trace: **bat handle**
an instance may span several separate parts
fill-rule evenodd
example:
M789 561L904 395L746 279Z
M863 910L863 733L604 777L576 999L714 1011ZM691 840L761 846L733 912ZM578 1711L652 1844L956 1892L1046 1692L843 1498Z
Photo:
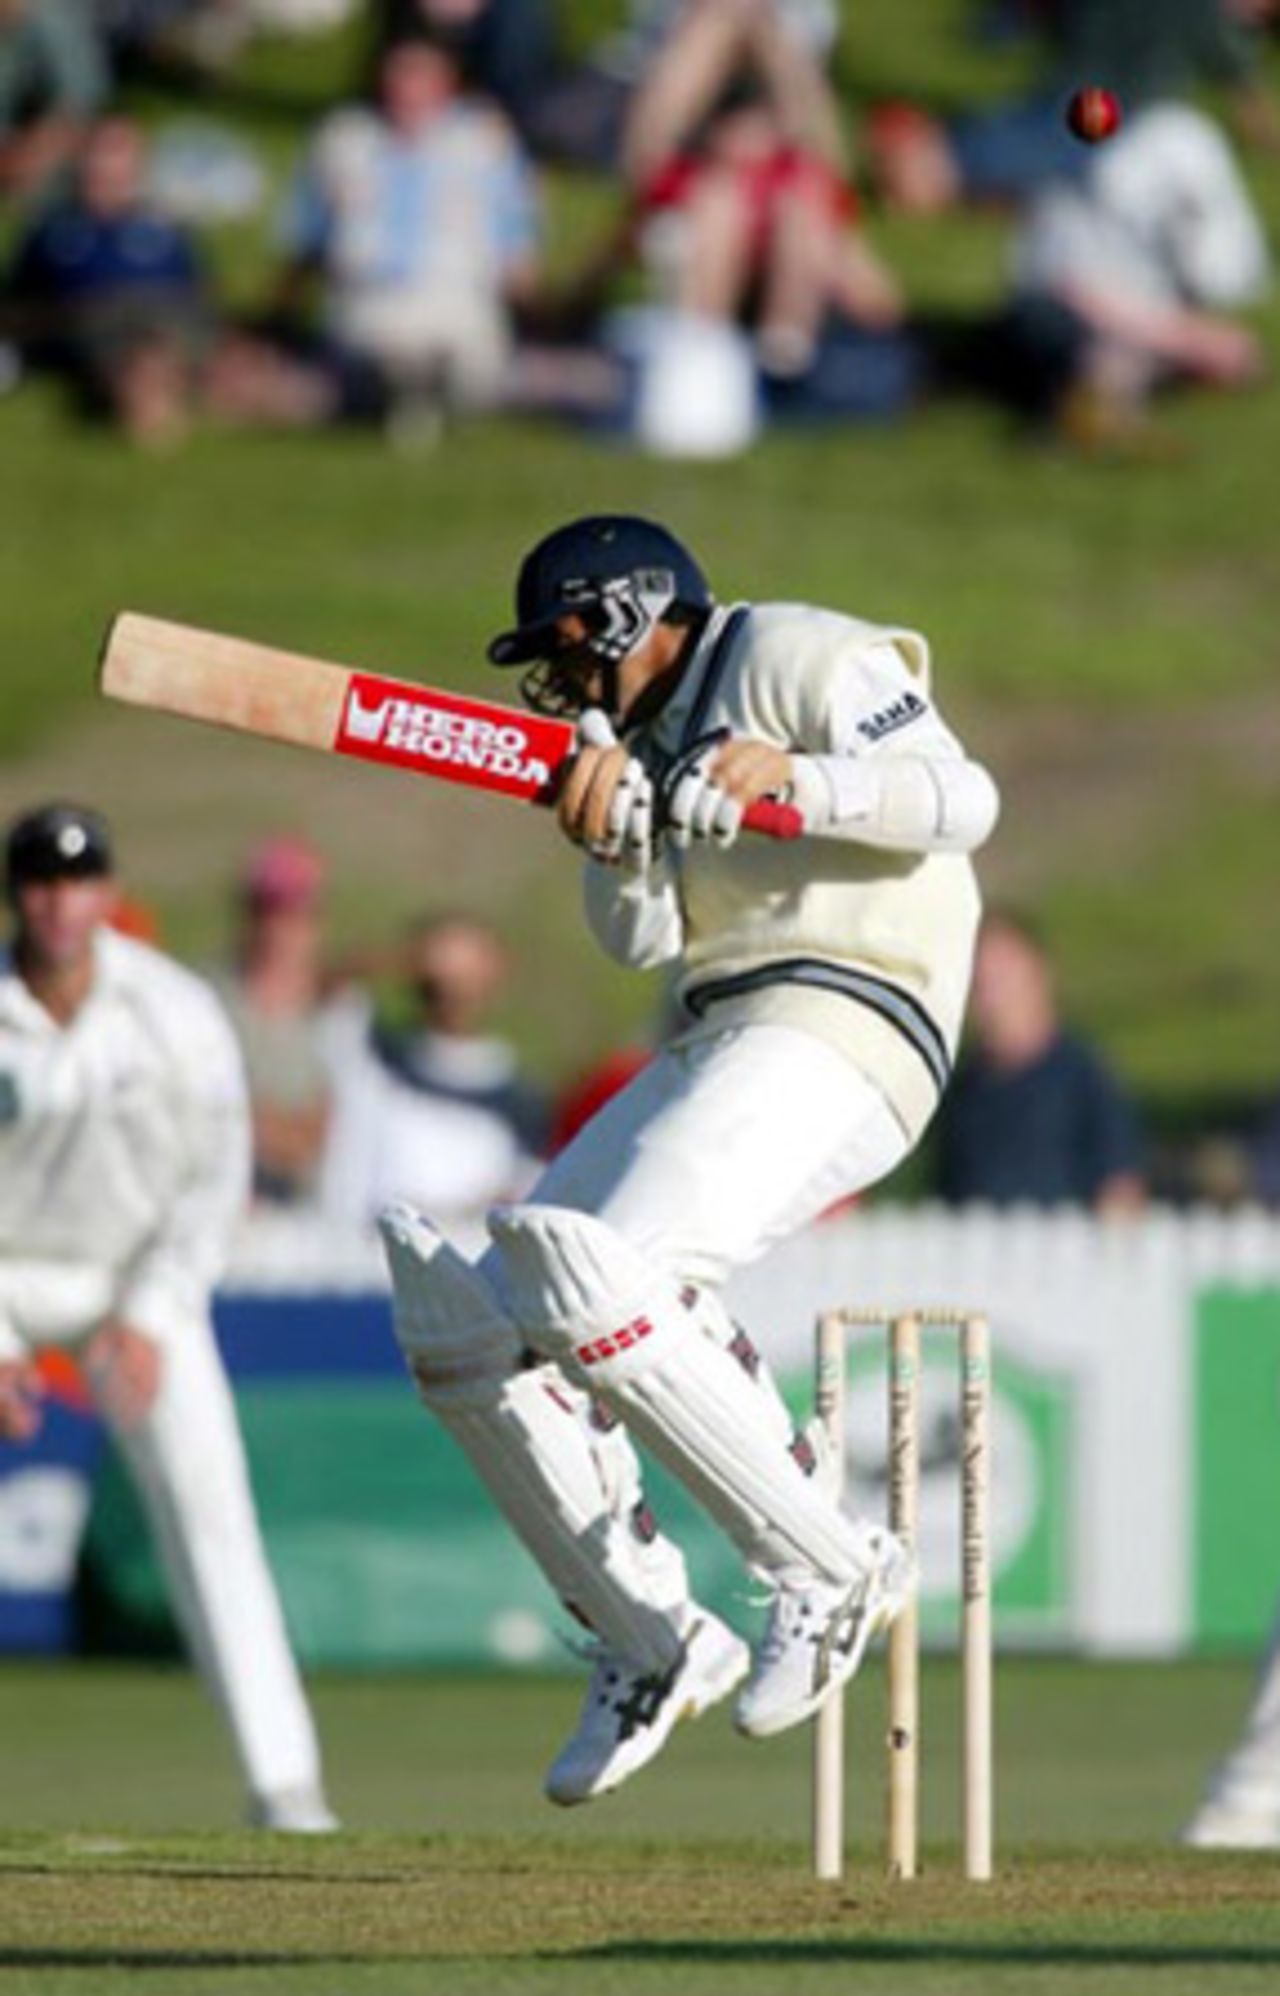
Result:
M806 829L803 815L795 806L766 798L758 800L746 808L743 819L744 826L754 832L777 839L790 840L802 836ZM617 736L607 716L600 709L587 709L578 720L580 740L590 745L604 747L617 745ZM716 731L716 737L727 736L728 730Z
M806 828L803 813L793 805L766 798L758 800L747 807L743 819L744 828L776 839L789 840L803 836Z

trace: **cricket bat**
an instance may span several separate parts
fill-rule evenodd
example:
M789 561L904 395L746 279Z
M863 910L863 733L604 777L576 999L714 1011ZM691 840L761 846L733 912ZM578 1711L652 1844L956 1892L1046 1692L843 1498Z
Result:
M124 611L109 625L97 678L102 694L118 701L308 748L402 769L542 805L553 803L565 765L576 750L576 730L570 722L150 616ZM803 834L803 817L793 806L763 799L748 808L743 821L751 829L780 839Z

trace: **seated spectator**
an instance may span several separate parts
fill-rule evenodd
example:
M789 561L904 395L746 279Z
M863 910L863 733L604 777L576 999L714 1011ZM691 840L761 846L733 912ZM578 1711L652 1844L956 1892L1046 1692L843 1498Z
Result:
M27 202L44 193L75 158L89 124L108 99L109 77L104 53L87 8L77 0L0 0L0 201L7 195Z
M369 1018L359 1045L348 1048L336 1079L334 1110L321 1178L321 1205L335 1222L368 1227L388 1201L404 1197L441 1220L476 1217L497 1199L518 1195L533 1178L547 1135L547 1111L539 1093L523 1078L513 1046L485 1029L510 973L510 960L501 939L488 924L465 914L439 916L415 927L408 940L403 964L403 990L410 1014L408 1025L396 1029Z
M1233 87L1243 131L1272 144L1277 133L1274 109L1257 79L1252 29L1274 11L1275 0L1056 0L1042 10L1046 39L1046 72L1042 84L1026 96L943 121L908 103L882 106L867 131L870 160L880 191L891 205L914 212L937 212L959 201L1018 203L1050 179L1085 171L1090 151L1071 136L1063 117L1071 93L1084 82L1115 91L1127 115L1189 96L1201 76L1212 75Z
M828 310L877 327L895 323L902 313L896 287L852 225L857 204L842 176L842 141L835 101L820 64L786 24L774 0L739 0L719 7L697 0L671 31L631 109L624 146L625 167L640 204L639 238L677 310L724 320L752 320L766 365L778 373L797 374L809 364Z
M253 851L238 884L236 902L237 927L231 964L211 977L238 1038L247 1076L252 1124L254 1197L270 1204L300 1204L313 1196L329 1123L334 1059L334 1008L325 1002L323 947L324 868L317 852L297 837L273 837Z
M213 318L203 273L192 236L155 210L144 193L144 148L140 128L124 117L107 117L92 128L85 141L72 192L49 207L19 243L9 293L27 359L67 375L89 409L118 423L130 440L145 446L165 445L186 429L200 366L212 340Z
M1014 245L1014 306L1006 327L1009 364L1045 405L1062 413L1067 430L1083 443L1125 433L1158 387L1180 380L1234 388L1256 381L1263 372L1263 353L1255 333L1230 315L1261 300L1270 283L1270 267L1264 230L1225 139L1213 123L1190 107L1168 105L1145 112L1090 158L1088 173L1072 182L1053 182L1031 203Z
M147 449L166 449L181 439L199 408L258 422L303 423L317 420L326 406L324 384L250 337L234 332L221 318L192 232L163 214L145 192L145 144L139 125L123 116L109 116L89 129L69 193L49 206L20 239L4 302L5 329L18 343L29 366L48 368L68 379L86 411L117 424L132 443Z
M671 157L649 182L642 200L642 221L674 223L660 253L671 272L672 303L681 311L734 322L753 321L760 361L768 373L793 377L811 367L823 327L831 314L875 330L896 326L903 315L897 286L854 225L857 207L851 192L820 152L791 142L775 105L759 91L742 90L717 109L692 147Z
M1060 1024L1049 958L1031 925L1008 912L987 916L978 940L970 1012L971 1041L938 1113L935 1140L938 1194L950 1204L1080 1204L1104 1215L1135 1211L1146 1199L1141 1149L1134 1112L1124 1092L1094 1048Z
M573 63L562 54L551 0L380 0L375 12L380 55L399 43L423 36L453 49L469 87L498 103L529 148L542 155L603 168L613 164L625 93L624 82L588 61Z
M283 290L295 305L317 284L329 357L344 388L346 413L382 416L421 401L471 409L494 403L502 393L511 353L513 307L533 286L538 232L533 183L527 160L501 113L462 94L456 58L446 48L419 42L394 46L381 61L376 105L338 109L323 122L296 186L286 228L290 263Z
M802 33L779 0L690 0L673 12L630 107L623 136L622 161L627 182L639 193L683 153L714 111L752 78L758 95L768 102L780 128L780 143L819 159L838 173L846 164L839 114L818 48Z
M616 171L622 164L621 141L635 96L671 34L693 14L724 15L736 12L744 0L631 0L624 28L603 38L579 58L562 49L550 0L381 0L382 46L425 32L454 45L470 84L499 102L535 155L604 171ZM826 48L835 37L835 0L770 0L792 31L810 44ZM698 67L699 51L687 47L682 66L687 76Z
M674 455L726 456L750 443L762 421L893 415L911 403L918 385L919 355L894 282L858 226L857 203L842 174L842 140L834 99L821 65L772 0L693 1L676 22L632 105L623 151L633 199L620 225L583 274L577 293L580 308L594 290L598 307L612 282L638 259L650 302L603 317L598 328L605 349L622 367L612 422L651 450Z

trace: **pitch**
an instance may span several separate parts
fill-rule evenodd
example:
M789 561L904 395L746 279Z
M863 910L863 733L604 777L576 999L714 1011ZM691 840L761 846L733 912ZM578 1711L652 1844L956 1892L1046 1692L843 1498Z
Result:
M1172 1841L1212 1755L1230 1736L1247 1689L1247 1665L1104 1666L1022 1659L1002 1665L999 1692L996 1882L966 1887L956 1874L956 1682L950 1663L925 1664L924 1877L909 1887L883 1881L877 1737L883 1689L874 1668L850 1701L850 1866L843 1885L818 1886L808 1874L808 1738L747 1745L718 1714L678 1734L662 1763L624 1792L587 1810L557 1813L538 1799L538 1775L575 1711L574 1681L504 1677L320 1679L315 1698L346 1830L336 1838L276 1838L235 1830L236 1790L211 1715L186 1672L129 1665L7 1666L0 1673L6 1827L0 1837L0 1989L7 1996L111 1996L140 1986L172 1996L414 1996L430 1991L641 1996L675 1987L694 1996L829 1989L964 1991L1100 1992L1269 1991L1280 1968L1280 1900L1275 1857L1181 1853Z

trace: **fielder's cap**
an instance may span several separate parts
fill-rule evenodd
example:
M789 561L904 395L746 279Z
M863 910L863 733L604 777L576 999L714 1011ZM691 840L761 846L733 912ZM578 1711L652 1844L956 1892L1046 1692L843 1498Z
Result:
M10 827L6 842L6 879L9 889L30 881L48 881L63 878L107 877L115 871L111 840L105 820L93 810L67 803L52 803L20 816Z
M242 897L250 906L260 909L299 909L312 907L318 901L324 880L324 866L319 854L304 839L289 835L278 835L263 841L250 855L241 880Z
M487 654L492 663L505 666L547 657L554 650L558 619L573 611L589 619L605 585L620 578L657 571L670 576L673 600L692 607L710 606L711 590L695 559L672 532L659 524L635 515L599 515L577 519L547 535L525 556L516 581L516 626L492 639Z

